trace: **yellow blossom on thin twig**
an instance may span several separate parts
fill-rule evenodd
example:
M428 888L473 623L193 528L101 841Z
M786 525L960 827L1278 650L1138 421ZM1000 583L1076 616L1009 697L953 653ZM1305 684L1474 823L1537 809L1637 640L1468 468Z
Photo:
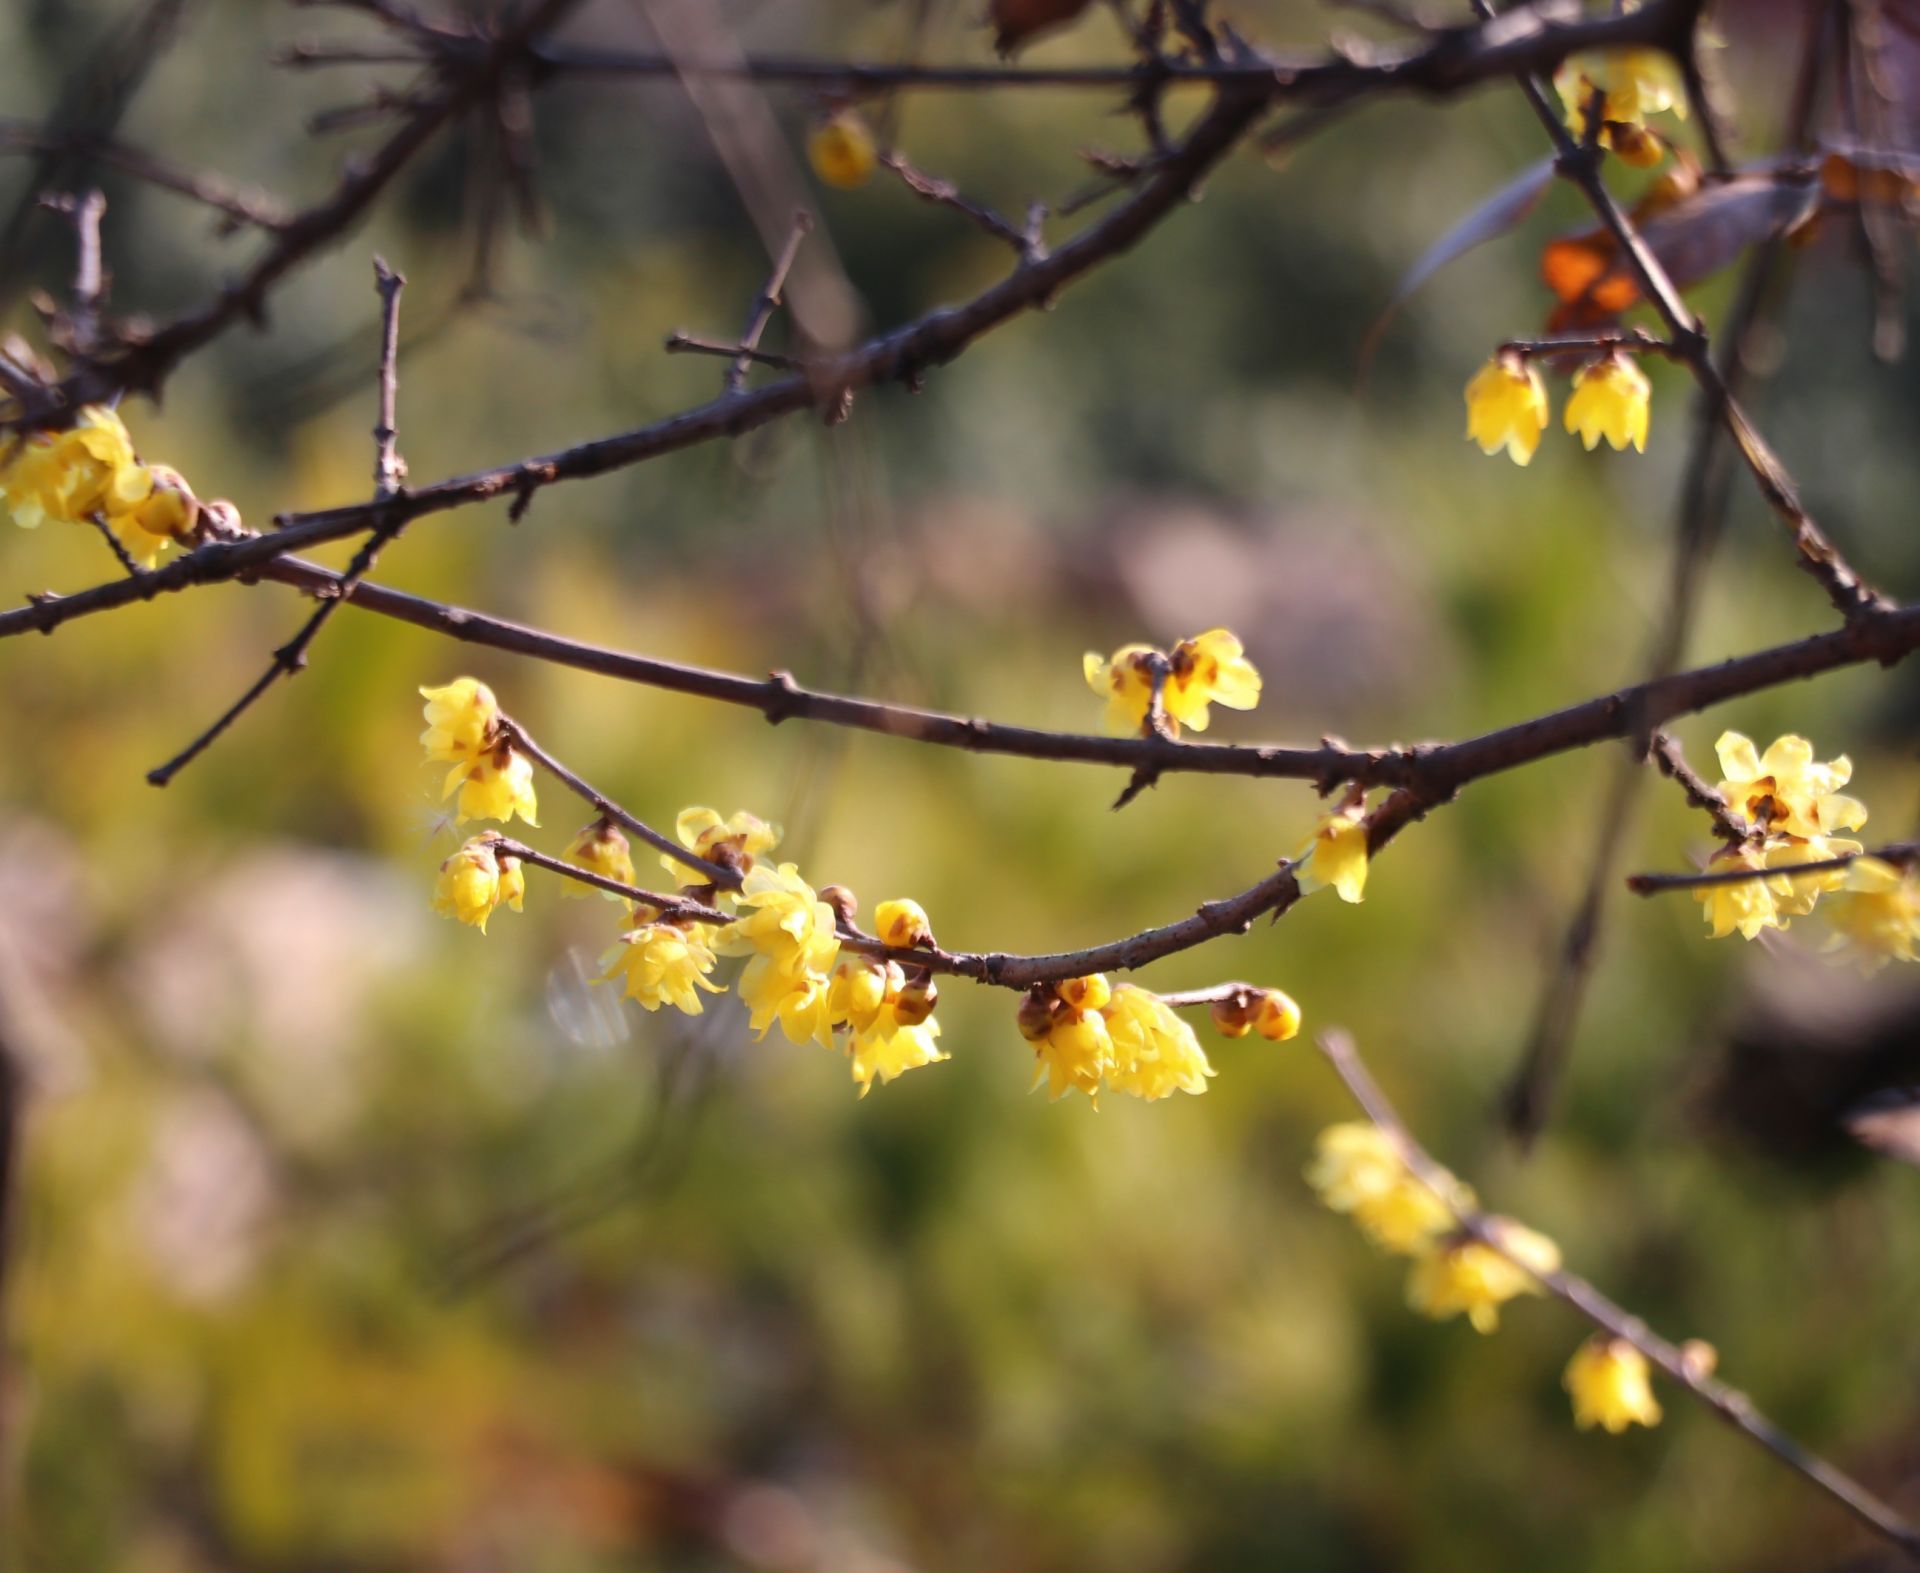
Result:
M1411 1171L1393 1137L1370 1122L1348 1122L1324 1129L1317 1140L1314 1158L1306 1169L1306 1179L1328 1209L1349 1214L1378 1247L1397 1254L1417 1255L1456 1226L1459 1213L1475 1206L1472 1190L1449 1175L1449 1194L1443 1197Z
M1222 627L1179 641L1168 653L1146 644L1128 644L1104 659L1094 651L1083 655L1083 675L1094 692L1107 698L1103 727L1115 736L1140 733L1149 719L1155 671L1163 671L1162 702L1169 732L1177 737L1183 726L1199 732L1208 729L1212 704L1245 711L1257 706L1263 681L1237 636Z
M1877 971L1890 959L1913 961L1920 958L1920 889L1911 872L1875 857L1859 857L1846 869L1843 886L1831 899L1826 911L1835 933L1827 946L1852 958L1864 974Z
M1645 452L1649 424L1651 384L1642 369L1630 359L1616 352L1581 366L1574 375L1572 392L1563 414L1566 432L1579 435L1590 452L1603 438L1618 451L1631 445L1639 452Z
M948 1058L934 1043L941 1030L931 1011L937 994L929 982L909 983L899 964L855 955L836 965L829 996L829 1008L838 1026L845 1030L851 1073L864 1098L876 1080L885 1084L906 1071Z
M744 875L753 869L758 858L777 847L782 837L782 828L743 810L725 819L711 807L699 806L683 809L676 819L676 836L683 846L704 860L737 870ZM688 881L694 872L676 858L663 853L660 864L679 884Z
M1716 750L1724 776L1717 789L1729 808L1757 831L1811 838L1857 829L1868 817L1865 805L1839 791L1851 778L1851 761L1845 754L1825 763L1814 761L1812 745L1804 738L1790 733L1775 740L1761 756L1745 735L1727 730L1717 741Z
M606 979L622 978L625 994L651 1012L668 1002L686 1014L699 1015L704 1011L698 990L717 994L724 990L706 980L717 960L714 951L692 926L660 921L645 924L621 936L621 943L608 951L601 961Z
M1723 938L1736 930L1749 941L1766 928L1786 926L1778 915L1769 879L1754 878L1697 887L1692 894L1703 905L1712 938ZM1763 855L1749 846L1724 847L1708 862L1707 873L1744 869L1761 869L1767 866Z
M1354 904L1363 901L1369 866L1369 831L1366 823L1364 800L1356 795L1340 808L1321 817L1309 846L1296 858L1296 878L1303 895L1328 887L1334 888L1342 900Z
M1484 1334L1497 1330L1500 1306L1519 1295L1543 1293L1537 1274L1558 1270L1561 1254L1551 1240L1509 1219L1488 1218L1482 1222L1499 1246L1463 1237L1432 1250L1415 1261L1406 1286L1411 1307L1439 1321L1464 1313L1475 1329Z
M1536 368L1511 351L1496 354L1472 377L1464 393L1468 412L1467 436L1489 456L1504 448L1516 465L1529 465L1548 420L1549 407L1545 386Z
M1563 1383L1570 1395L1577 1427L1587 1429L1597 1425L1614 1435L1623 1432L1634 1423L1651 1428L1662 1420L1662 1411L1651 1390L1648 1363L1641 1351L1622 1339L1600 1336L1584 1341L1565 1368Z
M1206 1091L1206 1079L1215 1074L1191 1027L1155 994L1131 984L1115 986L1104 1014L1111 1047L1111 1064L1106 1075L1111 1086L1147 1101L1156 1101L1179 1091L1197 1095Z
M1681 120L1687 116L1684 80L1674 59L1663 50L1647 47L1626 47L1584 52L1568 56L1554 72L1554 82L1565 107L1568 128L1576 138L1585 136L1588 109L1596 92L1604 95L1602 113L1608 125L1639 126L1648 115L1671 110Z
M434 910L485 932L490 915L503 903L521 911L525 888L524 873L517 858L499 856L492 842L478 837L471 839L442 863L433 899Z
M566 860L601 876L631 886L637 882L628 840L619 829L604 817L590 823L577 833L564 854ZM584 897L592 888L577 881L568 880L562 893L569 897ZM624 899L614 892L602 891L607 900L619 901Z

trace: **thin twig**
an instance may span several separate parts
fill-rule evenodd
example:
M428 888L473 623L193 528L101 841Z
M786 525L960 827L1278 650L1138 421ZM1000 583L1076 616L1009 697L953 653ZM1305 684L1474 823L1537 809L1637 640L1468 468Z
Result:
M163 787L213 743L282 676L290 676L306 668L308 650L326 623L373 569L382 549L405 528L406 516L398 514L377 523L340 576L290 641L275 651L268 667L233 704L171 760L147 773L148 784ZM385 502L401 495L400 481L407 470L397 448L397 376L399 301L406 280L377 255L374 261L375 287L383 305L377 411L373 432L375 455L373 471L377 501Z
M723 889L738 889L742 877L739 870L704 859L634 816L630 811L604 795L542 748L520 722L504 714L499 720L504 735L525 754L597 810L602 817L615 822L640 839L702 876L707 883Z
M386 501L397 493L408 470L397 449L397 364L399 345L399 299L406 282L405 277L390 268L383 257L375 256L373 266L382 309L381 343L378 378L378 411L374 428L375 457L373 470L374 494L377 501Z
M1754 829L1731 811L1722 794L1706 782L1687 762L1678 739L1668 732L1655 732L1650 757L1662 774L1680 786L1690 805L1707 813L1714 820L1715 834L1731 844L1741 844L1750 839Z
M127 547L106 521L96 512L90 512L86 517L102 537L130 579L139 580L144 576L144 572Z
M759 342L781 300L782 291L805 237L812 231L814 219L806 209L795 209L788 238L775 260L767 282L749 310L732 363L725 374L724 387L728 393L737 393L744 388L748 370L757 357ZM670 339L669 351L675 347Z
M109 137L81 130L63 132L21 120L0 120L0 153L66 154L108 165L150 185L176 193L211 208L223 215L222 229L250 226L273 233L285 229L290 221L283 207L264 194L211 174L184 169L153 154Z
M1868 1527L1911 1556L1920 1557L1920 1531L1839 1468L1805 1447L1764 1416L1745 1393L1714 1379L1679 1347L1651 1330L1643 1320L1621 1308L1588 1281L1563 1269L1543 1270L1512 1249L1495 1219L1475 1208L1462 1205L1459 1184L1424 1149L1373 1080L1348 1033L1336 1030L1321 1034L1316 1041L1324 1056L1368 1118L1392 1140L1412 1174L1450 1210L1466 1236L1493 1250L1609 1336L1630 1344L1694 1399L1839 1502Z
M1875 859L1903 869L1920 861L1920 843L1902 842L1821 859L1767 866L1714 869L1696 873L1636 873L1626 877L1626 886L1637 895L1647 896L1678 890L1689 890L1739 884L1765 879L1796 879L1804 875L1844 870L1862 858Z
M1009 245L1023 260L1031 260L1036 253L1031 228L1016 226L988 207L964 196L953 182L927 174L914 166L898 150L889 150L880 156L879 163L898 177L907 189L928 202L958 212L989 234Z
M668 354L690 353L722 357L731 360L743 357L754 363L789 372L800 372L806 370L806 362L793 356L697 336L675 330L663 343Z

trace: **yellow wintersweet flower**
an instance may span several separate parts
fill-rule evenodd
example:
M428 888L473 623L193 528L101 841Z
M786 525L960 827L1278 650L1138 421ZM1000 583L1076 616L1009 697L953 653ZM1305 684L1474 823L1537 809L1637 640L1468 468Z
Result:
M418 689L427 702L423 711L427 727L420 737L430 762L471 763L491 748L501 712L491 688L471 677L462 677L445 686ZM460 779L457 772L450 779Z
M737 898L742 915L720 929L713 943L720 954L751 956L737 984L738 993L749 1006L752 1029L763 1036L777 1020L791 1041L832 1043L833 1018L828 983L840 949L833 912L790 863L772 867L760 863L747 872Z
M1344 902L1361 903L1368 875L1369 837L1363 800L1356 799L1341 808L1320 817L1312 841L1296 860L1295 876L1303 895L1332 886Z
M909 899L881 901L875 911L874 921L877 937L886 945L896 948L908 948L933 945L933 938L927 914L919 904Z
M0 477L0 490L16 525L33 529L45 520L80 522L123 492L143 497L146 482L119 414L102 405L82 408L73 426L59 432L35 431L9 449Z
M1113 989L1104 1017L1111 1048L1111 1064L1107 1072L1108 1084L1145 1101L1156 1101L1179 1091L1197 1095L1206 1092L1206 1079L1215 1074L1191 1027L1157 995L1132 985L1122 984Z
M1435 1239L1457 1227L1458 1215L1476 1205L1471 1189L1447 1175L1448 1193L1444 1198L1412 1172L1392 1137L1371 1122L1348 1122L1324 1129L1316 1141L1315 1157L1305 1170L1307 1181L1330 1210L1349 1214L1376 1245L1395 1254L1415 1255L1427 1249Z
M472 838L441 864L433 900L434 910L485 932L489 916L504 902L519 912L524 896L524 873L517 858L498 856L494 845L486 838Z
M1143 644L1128 644L1104 659L1093 651L1083 655L1083 674L1092 690L1108 699L1102 727L1111 735L1124 736L1141 732L1150 711L1154 665L1166 658L1154 647Z
M1467 435L1489 456L1505 448L1512 460L1523 467L1530 463L1549 418L1548 396L1538 370L1514 352L1508 351L1494 355L1472 378L1464 391L1468 412Z
M1622 1339L1595 1336L1582 1344L1566 1367L1562 1382L1571 1397L1576 1425L1582 1430L1598 1425L1611 1434L1622 1433L1632 1424L1654 1427L1662 1419L1662 1411L1650 1388L1648 1361L1636 1347Z
M1104 659L1094 651L1083 655L1083 673L1092 690L1108 699L1103 727L1114 736L1140 733L1149 717L1155 670L1166 670L1161 699L1170 734L1177 737L1184 725L1197 732L1208 729L1212 704L1245 711L1257 706L1263 684L1258 670L1245 656L1241 640L1228 629L1215 628L1180 641L1167 653L1145 644L1128 644Z
M1672 110L1680 120L1687 116L1684 80L1674 59L1663 50L1645 47L1623 47L1568 56L1555 71L1554 82L1565 105L1567 126L1576 138L1584 137L1588 110L1595 92L1605 93L1602 111L1606 122L1639 126L1647 115Z
M816 176L826 184L841 189L857 188L869 181L877 166L877 152L872 134L861 117L851 110L842 110L821 121L809 133L807 144L808 160Z
M1206 731L1210 720L1209 707L1216 703L1232 709L1249 710L1257 706L1262 686L1261 674L1245 656L1241 640L1225 628L1215 628L1177 643L1170 654L1170 672L1163 696L1163 704L1176 732L1183 725L1197 732Z
M1572 392L1564 412L1565 431L1580 436L1586 449L1592 451L1602 438L1622 452L1630 444L1638 451L1645 452L1650 412L1650 381L1634 361L1617 353L1581 365L1574 375Z
M131 557L142 567L151 568L168 546L190 544L199 515L199 503L180 473L163 465L145 466L136 463L125 466L117 472L102 505L106 521Z
M1787 874L1767 881L1774 898L1775 910L1782 919L1811 914L1822 895L1843 888L1849 871L1844 867L1803 874ZM1863 850L1859 842L1846 838L1808 838L1786 837L1765 846L1762 857L1768 869L1790 870L1799 865L1826 861L1843 856L1856 856Z
M456 813L456 824L472 819L494 819L506 823L517 813L528 825L537 827L537 803L531 759L504 743L469 763L456 766L449 776L443 797L459 791Z
M1828 948L1849 954L1864 974L1876 972L1890 959L1913 961L1920 958L1915 942L1920 941L1920 890L1911 874L1877 857L1859 857L1845 872L1844 884L1825 909L1835 931Z
M1105 975L1095 974L1031 990L1019 1012L1020 1031L1034 1046L1037 1059L1035 1086L1046 1080L1053 1101L1073 1090L1085 1092L1096 1104L1103 1079L1112 1063L1113 1045L1102 1010L1111 1000L1112 992Z
M928 985L909 985L899 964L852 956L836 966L830 991L830 1009L839 1024L846 1028L851 1073L864 1099L876 1079L884 1084L909 1070L948 1058L934 1043L941 1029L931 1013L932 990Z
M1694 888L1694 897L1703 905L1712 938L1723 938L1737 929L1749 941L1768 927L1786 927L1777 912L1770 880L1757 878ZM1714 873L1742 868L1759 869L1767 866L1763 855L1749 847L1725 847L1708 862L1707 872Z
M601 817L583 827L572 840L563 855L567 861L601 876L630 886L637 883L628 840L611 821ZM562 895L569 898L586 896L592 888L578 881L568 880L563 883ZM613 892L601 891L606 899L616 901L625 899Z
M1410 1272L1407 1298L1414 1309L1439 1321L1464 1313L1476 1330L1484 1334L1497 1330L1500 1305L1522 1293L1543 1293L1536 1274L1558 1270L1561 1253L1551 1240L1512 1221L1496 1218L1486 1220L1486 1227L1499 1240L1500 1249L1476 1239L1460 1238L1417 1259Z
M658 1009L667 1002L689 1015L703 1014L703 1004L698 991L724 992L706 978L716 964L716 956L704 937L690 926L659 921L645 924L621 936L621 944L608 951L602 961L605 978L624 977L626 997L636 999L649 1013Z
M1243 1038L1255 1031L1271 1041L1288 1041L1298 1034L1301 1022L1301 1009L1290 996L1277 989L1250 989L1214 1002L1211 1008L1212 1022L1222 1036L1231 1039Z
M752 870L759 856L776 848L782 836L781 828L743 810L724 820L713 808L701 806L684 809L676 818L676 835L682 845L704 860L737 870L744 875ZM679 882L686 882L693 872L671 855L662 855L661 866Z
M1731 811L1743 817L1755 830L1810 839L1860 828L1869 816L1863 803L1838 791L1851 780L1851 761L1845 754L1825 764L1814 761L1811 742L1793 733L1777 738L1761 756L1745 735L1727 730L1717 741L1716 750L1724 776L1717 789Z

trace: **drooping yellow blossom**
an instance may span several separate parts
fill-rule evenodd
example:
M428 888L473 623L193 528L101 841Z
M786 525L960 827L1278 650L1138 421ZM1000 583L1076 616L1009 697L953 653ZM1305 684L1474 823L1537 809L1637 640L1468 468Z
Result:
M1184 726L1200 732L1208 729L1212 704L1245 711L1257 706L1263 684L1258 670L1245 656L1241 640L1226 628L1215 628L1178 642L1169 653L1144 644L1127 644L1105 659L1094 651L1083 655L1083 673L1092 690L1108 699L1102 725L1113 735L1133 735L1143 730L1150 712L1155 670L1165 669L1162 703L1169 730L1176 737Z
M762 1037L777 1020L791 1041L831 1043L833 1019L828 982L840 949L833 912L790 863L774 867L759 863L747 872L737 898L741 915L714 936L714 948L722 954L751 956L738 982L738 992L749 1007L752 1028Z
M455 823L463 823L470 819L492 819L508 823L516 813L529 825L537 827L537 799L533 781L533 766L530 759L504 742L469 763L456 766L449 776L443 798L459 790Z
M1416 1311L1442 1321L1464 1313L1476 1330L1484 1334L1497 1330L1500 1305L1522 1293L1542 1294L1536 1273L1556 1271L1562 1258L1553 1241L1508 1219L1486 1219L1486 1227L1499 1241L1500 1249L1476 1239L1459 1238L1416 1259L1408 1277L1408 1301Z
M433 900L434 910L485 932L489 917L503 902L519 912L524 896L524 873L517 858L498 856L494 845L485 838L472 838L441 864Z
M102 506L107 524L136 563L150 569L169 546L191 544L200 506L183 477L169 467L132 465L119 473Z
M1592 98L1596 92L1604 94L1602 113L1606 122L1639 127L1648 115L1672 110L1680 120L1688 115L1683 78L1675 61L1665 51L1646 47L1626 47L1585 52L1567 57L1555 71L1554 82L1565 106L1567 126L1576 138L1584 137Z
M605 818L600 818L583 827L576 835L563 855L566 860L603 877L631 886L637 882L628 840L615 825ZM592 888L576 881L564 881L563 896L585 896ZM602 895L613 901L623 900L617 893L602 891Z
M1495 355L1471 378L1465 392L1468 415L1467 434L1489 456L1505 448L1512 460L1523 467L1529 464L1550 416L1546 388L1536 368L1511 350Z
M0 493L16 526L33 529L45 521L81 522L122 497L136 502L147 494L151 481L135 457L128 433L116 412L101 405L82 408L73 426L59 432L36 431L8 447L0 472Z
M1835 933L1828 947L1851 957L1863 973L1877 972L1890 959L1913 961L1920 958L1920 889L1911 873L1875 857L1859 857L1846 869L1844 883L1825 908Z
M1737 930L1749 941L1769 927L1785 927L1777 911L1769 880L1757 878L1696 887L1693 896L1703 905L1712 938L1722 938ZM1762 854L1746 846L1722 848L1708 863L1707 872L1714 873L1739 869L1761 869L1767 865Z
M1302 1019L1300 1008L1290 996L1277 989L1250 989L1241 991L1215 1002L1211 1008L1212 1022L1221 1035L1230 1039L1243 1038L1255 1031L1271 1041L1288 1041L1298 1034Z
M1572 392L1563 414L1566 432L1579 435L1589 452L1603 439L1622 452L1630 444L1638 451L1645 452L1649 424L1651 383L1634 360L1618 354L1611 354L1582 365L1574 375Z
M1582 1430L1598 1425L1611 1434L1619 1434L1635 1423L1651 1428L1659 1423L1663 1413L1651 1390L1649 1365L1644 1355L1626 1340L1599 1336L1585 1341L1567 1364L1562 1382L1570 1395L1576 1424Z
M1328 887L1334 888L1344 902L1361 903L1368 875L1369 836L1363 800L1356 799L1319 819L1313 840L1296 860L1295 876L1303 895Z
M677 816L675 829L678 840L698 857L745 874L753 869L758 858L778 846L782 835L782 828L743 810L724 820L713 808L701 806L687 808ZM662 855L661 866L681 884L694 876L687 866L669 855Z
M864 184L873 176L878 160L874 139L863 119L852 110L841 110L812 127L808 137L807 150L809 162L816 176L827 185L841 189L854 189Z
M1767 881L1774 898L1776 914L1783 920L1812 913L1821 896L1844 887L1848 870L1843 867L1802 874L1787 873ZM1798 866L1861 853L1861 843L1847 838L1812 838L1782 837L1765 846L1762 856L1768 869L1791 870Z
M931 1011L934 992L929 983L910 984L898 963L850 956L836 965L830 990L830 1012L846 1031L851 1073L864 1099L876 1079L884 1085L908 1070L947 1059L934 1042L941 1030Z
M1147 1101L1156 1101L1179 1091L1197 1095L1206 1092L1206 1079L1215 1074L1192 1028L1155 994L1133 985L1121 984L1114 988L1104 1014L1111 1047L1111 1065L1106 1075L1109 1085Z
M875 911L874 921L877 937L886 945L897 948L907 948L932 945L933 938L929 920L923 908L909 898L881 901Z
M1718 740L1715 747L1724 776L1717 789L1732 812L1744 818L1755 830L1812 839L1860 828L1868 817L1865 805L1839 791L1851 778L1851 761L1845 754L1827 763L1815 762L1810 741L1793 733L1778 738L1759 756L1750 740L1739 732L1727 731Z
M1444 1198L1412 1172L1392 1137L1371 1122L1348 1122L1324 1129L1317 1138L1314 1158L1305 1171L1307 1181L1330 1210L1349 1214L1376 1245L1395 1254L1417 1255L1456 1226L1459 1214L1475 1206L1472 1190L1450 1175L1445 1178L1449 1193Z
M501 711L489 686L471 677L461 677L446 686L418 689L427 702L423 711L427 726L420 738L430 762L446 762L462 765L475 761L492 747Z
M1113 1045L1102 1010L1111 1001L1111 988L1103 974L1094 974L1031 990L1018 1014L1021 1033L1034 1045L1037 1058L1035 1086L1044 1080L1054 1101L1073 1090L1084 1092L1097 1104L1100 1087L1112 1063Z
M717 960L705 937L693 927L659 921L644 924L621 936L621 943L607 952L602 962L606 978L624 978L626 997L634 999L651 1013L667 1002L688 1015L702 1015L703 1004L698 991L721 993L721 987L706 981Z

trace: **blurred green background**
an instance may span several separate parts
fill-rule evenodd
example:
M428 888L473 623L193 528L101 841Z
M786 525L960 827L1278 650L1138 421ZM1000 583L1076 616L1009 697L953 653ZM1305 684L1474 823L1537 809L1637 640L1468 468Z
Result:
M418 750L418 685L475 672L568 763L657 824L692 802L776 817L814 880L921 899L951 946L1045 951L1117 936L1248 884L1304 840L1318 807L1307 786L1173 777L1116 816L1117 773L914 749L489 656L348 609L323 632L312 664L163 793L141 780L241 689L305 614L287 590L219 586L0 646L0 1023L31 1092L7 1286L6 1563L49 1573L287 1570L1795 1569L1841 1565L1863 1548L1842 1513L1671 1392L1665 1426L1617 1439L1573 1430L1559 1372L1585 1330L1557 1305L1521 1303L1493 1338L1410 1315L1398 1266L1314 1204L1298 1176L1315 1131L1349 1106L1306 1044L1208 1043L1220 1073L1203 1099L1047 1103L1006 995L954 983L940 1005L951 1060L857 1100L836 1055L749 1037L730 999L699 1022L623 1011L589 985L611 912L542 881L483 938L428 912L433 866L455 843ZM1142 248L906 392L863 393L842 427L802 419L543 495L516 528L499 505L420 521L381 562L386 582L632 649L1050 727L1092 726L1080 652L1231 625L1267 675L1266 702L1218 736L1417 741L1491 728L1629 681L1656 618L1686 426L1681 374L1659 365L1649 454L1588 456L1555 429L1525 472L1463 443L1460 387L1495 342L1539 328L1538 243L1582 218L1570 191L1417 296L1356 388L1361 337L1422 249L1543 149L1519 94L1497 87L1445 108L1396 100L1351 117L1274 168L1245 151ZM1765 1409L1897 1500L1920 1503L1920 1184L1837 1132L1833 1087L1917 1075L1912 995L1820 964L1800 942L1708 944L1692 901L1616 902L1559 1118L1523 1162L1494 1116L1591 843L1612 755L1596 751L1475 786L1383 854L1361 908L1328 897L1143 975L1167 989L1239 976L1293 991L1312 1029L1344 1022L1435 1150L1666 1333L1708 1337ZM501 238L488 300L469 300L481 191L467 132L438 142L361 231L278 293L267 331L235 330L127 417L140 447L256 522L368 495L377 249L407 274L400 444L419 482L640 424L713 395L719 364L661 353L669 330L735 334L766 257L688 102L672 84L560 80L534 99L545 238ZM1873 362L1858 246L1839 231L1802 253L1761 417L1854 562L1897 591L1915 582L1916 376ZM306 202L368 133L311 138L303 117L360 95L379 72L268 70L276 44L376 36L352 11L199 0L130 103L121 135ZM1053 93L918 96L897 109L908 155L1008 213L1086 182L1076 149L1138 141L1107 98ZM873 327L975 291L1009 265L1003 247L887 180L817 196L825 231ZM1743 703L1678 728L1703 769L1722 725L1850 753L1881 836L1913 832L1913 679L1869 670ZM118 306L163 315L197 300L251 251L177 198L75 165L52 188L101 178ZM1689 656L1710 660L1822 627L1827 611L1742 483ZM133 5L20 0L0 11L0 103L22 118L70 111ZM915 32L909 7L793 0L728 9L749 47L895 56ZM1799 24L1794 8L1734 7L1724 17L1745 149L1766 151ZM116 572L92 536L49 530L5 538L5 598ZM9 232L8 315L70 273L62 221L23 207ZM1661 789L1631 837L1633 866L1688 867L1705 827ZM939 61L990 58L969 3L931 7L919 47ZM1249 36L1310 47L1351 16L1247 2ZM599 0L570 36L647 48L641 7ZM1034 61L1115 61L1125 45L1100 11ZM557 852L585 816L543 781L540 844ZM770 100L796 149L816 104L780 90ZM0 205L25 191L34 160L0 167Z

